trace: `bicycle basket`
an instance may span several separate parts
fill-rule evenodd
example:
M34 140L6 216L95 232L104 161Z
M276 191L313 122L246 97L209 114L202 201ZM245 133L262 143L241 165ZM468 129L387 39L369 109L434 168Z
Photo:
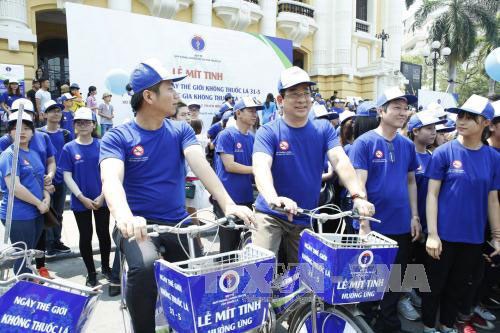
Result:
M339 304L354 303L380 300L383 296L389 280L391 266L394 262L398 249L396 242L376 232L372 232L364 237L358 235L344 234L317 234L309 230L304 230L301 235L299 250L299 257L300 277L301 281L320 297L324 301L330 304Z
M162 306L167 320L171 328L180 333L205 332L217 332L220 328L225 332L245 332L254 328L261 326L268 310L269 300L272 294L271 286L275 268L275 258L274 253L251 244L240 250L173 263L158 259L155 263L155 274Z
M98 298L100 292L62 280L49 280L30 274L22 274L8 291L0 297L0 332L18 331L27 332L80 332L84 331ZM44 285L28 281L23 279L37 279L43 281Z

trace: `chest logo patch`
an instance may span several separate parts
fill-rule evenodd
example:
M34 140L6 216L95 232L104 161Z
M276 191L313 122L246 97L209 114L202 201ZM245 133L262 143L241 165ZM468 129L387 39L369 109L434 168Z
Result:
M144 148L140 145L135 145L137 146L133 147L132 151L133 155L134 155L138 157L143 155L144 153Z
M25 159L23 159L24 166L25 165L30 165L29 161Z
M458 160L454 160L452 163L452 166L456 169L460 169L462 166L462 162Z
M283 140L279 143L279 147L281 151L288 151L289 149L289 144L288 142Z
M378 158L383 158L384 155L382 151L381 150L377 150L375 153L375 156Z
M242 144L239 142L236 143L236 148L239 149L243 148L242 147Z
M77 161L81 159L81 155L77 154L75 154L75 160L77 160Z

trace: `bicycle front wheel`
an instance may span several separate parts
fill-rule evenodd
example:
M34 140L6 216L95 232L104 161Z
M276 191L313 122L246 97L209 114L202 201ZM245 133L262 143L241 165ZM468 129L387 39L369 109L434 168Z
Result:
M318 307L316 325L318 333L356 333L360 332L365 333L373 333L372 329L369 326L361 317L353 315L351 312L341 306L324 308L323 310ZM303 305L298 311L290 323L289 328L289 332L298 333L309 333L313 332L311 313L311 304L308 303Z

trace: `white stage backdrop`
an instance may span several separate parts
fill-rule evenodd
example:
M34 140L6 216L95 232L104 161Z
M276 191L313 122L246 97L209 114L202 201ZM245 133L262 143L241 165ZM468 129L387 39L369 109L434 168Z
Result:
M292 56L292 42L288 40L187 23L83 5L67 2L66 9L70 71L71 82L80 84L82 94L86 94L89 85L97 86L99 102L103 91L108 90L113 94L112 101L116 114L114 124L120 124L133 117L125 87L130 72L140 61L152 57L160 59L166 67L176 73L188 75L186 79L178 83L176 88L185 103L196 102L202 105L201 113L205 132L209 125L213 115L224 101L224 95L229 92L238 98L247 95L256 96L263 102L268 92L276 94L278 77L281 70L291 66Z

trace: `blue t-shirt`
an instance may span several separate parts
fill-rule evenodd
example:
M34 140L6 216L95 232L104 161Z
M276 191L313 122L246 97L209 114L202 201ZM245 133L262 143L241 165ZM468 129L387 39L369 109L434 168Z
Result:
M46 126L38 129L40 131L47 134L54 148L56 165L57 166L56 173L53 183L55 184L59 184L63 182L63 178L62 171L59 165L60 158L64 145L74 139L73 135L68 131L64 129L59 128L56 132L48 132Z
M353 143L349 156L355 169L367 170L368 174L366 188L368 200L375 205L376 212L374 217L381 220L381 223L371 223L372 230L389 235L395 235L409 233L411 225L411 209L407 182L408 173L416 170L418 166L414 143L399 134L391 141L388 141L374 130L370 130L359 137Z
M338 139L333 128L329 122L323 121L308 121L305 126L298 128L290 127L280 118L259 128L255 137L254 152L262 152L273 157L271 169L275 188L279 196L287 197L295 201L299 207L306 209L317 208L321 186L321 178L323 170L325 154L331 149L339 145ZM256 201L256 208L260 211L286 220L287 216L271 211L261 194ZM303 225L309 225L309 217L296 216L292 223Z
M276 111L276 105L274 102L270 102L269 105L269 107L266 106L266 103L263 104L262 115L262 125L263 125L271 121Z
M426 211L426 200L428 188L428 184L429 178L425 174L429 163L432 157L431 153L421 153L417 152L417 157L418 167L415 172L416 183L417 187L417 194L418 210L421 224L423 232L427 232Z
M72 112L70 111L63 111L62 117L61 120L61 128L65 129L71 132L72 136L75 137L73 120L74 118L74 116Z
M55 156L55 149L51 142L49 136L45 133L35 130L32 138L29 144L29 149L34 151L38 153L46 169L46 163L48 158ZM13 142L9 134L6 134L0 138L0 151L6 150Z
M217 136L219 133L219 132L223 130L221 121L219 121L211 126L207 132L208 137L213 141Z
M235 127L230 127L221 132L217 138L217 144L215 150L217 154L224 153L234 156L234 161L240 164L252 166L252 153L254 141L254 137L251 133L243 134ZM227 172L220 156L216 160L215 168L216 173L230 196L238 204L253 202L252 174L239 174Z
M6 104L10 107L12 107L12 103L16 100L24 97L21 95L9 95L8 92L6 92L2 94L2 97L0 102L2 102Z
M74 140L64 145L59 162L61 171L71 172L74 181L82 192L84 196L92 200L96 199L102 193L102 185L100 175L99 162L100 140L94 138L91 144L85 145L79 144ZM74 211L84 211L88 209L72 193L71 198L71 209Z
M484 146L477 150L471 150L466 148L455 139L437 148L434 152L426 173L429 178L442 181L439 194L437 223L438 233L441 239L452 242L459 242L477 244L483 243L488 215L488 195L490 191L500 190L500 155L488 146Z
M157 130L152 131L143 129L133 121L114 128L106 133L101 142L100 161L109 158L116 158L123 161L125 170L123 184L130 209L134 215L165 223L177 223L188 215L185 209L185 165L184 150L189 146L198 144L193 129L185 122L165 120L164 126Z
M20 149L19 151L17 175L20 179L20 183L24 186L35 196L42 201L43 198L43 179L45 172L45 163L40 159L40 155L33 150L27 151ZM11 175L13 160L13 146L10 146L0 154L1 190L3 194L2 201L0 207L0 217L4 222L6 218L9 191L5 181L5 176ZM12 216L13 220L30 220L40 216L39 210L33 205L14 197L13 215Z

